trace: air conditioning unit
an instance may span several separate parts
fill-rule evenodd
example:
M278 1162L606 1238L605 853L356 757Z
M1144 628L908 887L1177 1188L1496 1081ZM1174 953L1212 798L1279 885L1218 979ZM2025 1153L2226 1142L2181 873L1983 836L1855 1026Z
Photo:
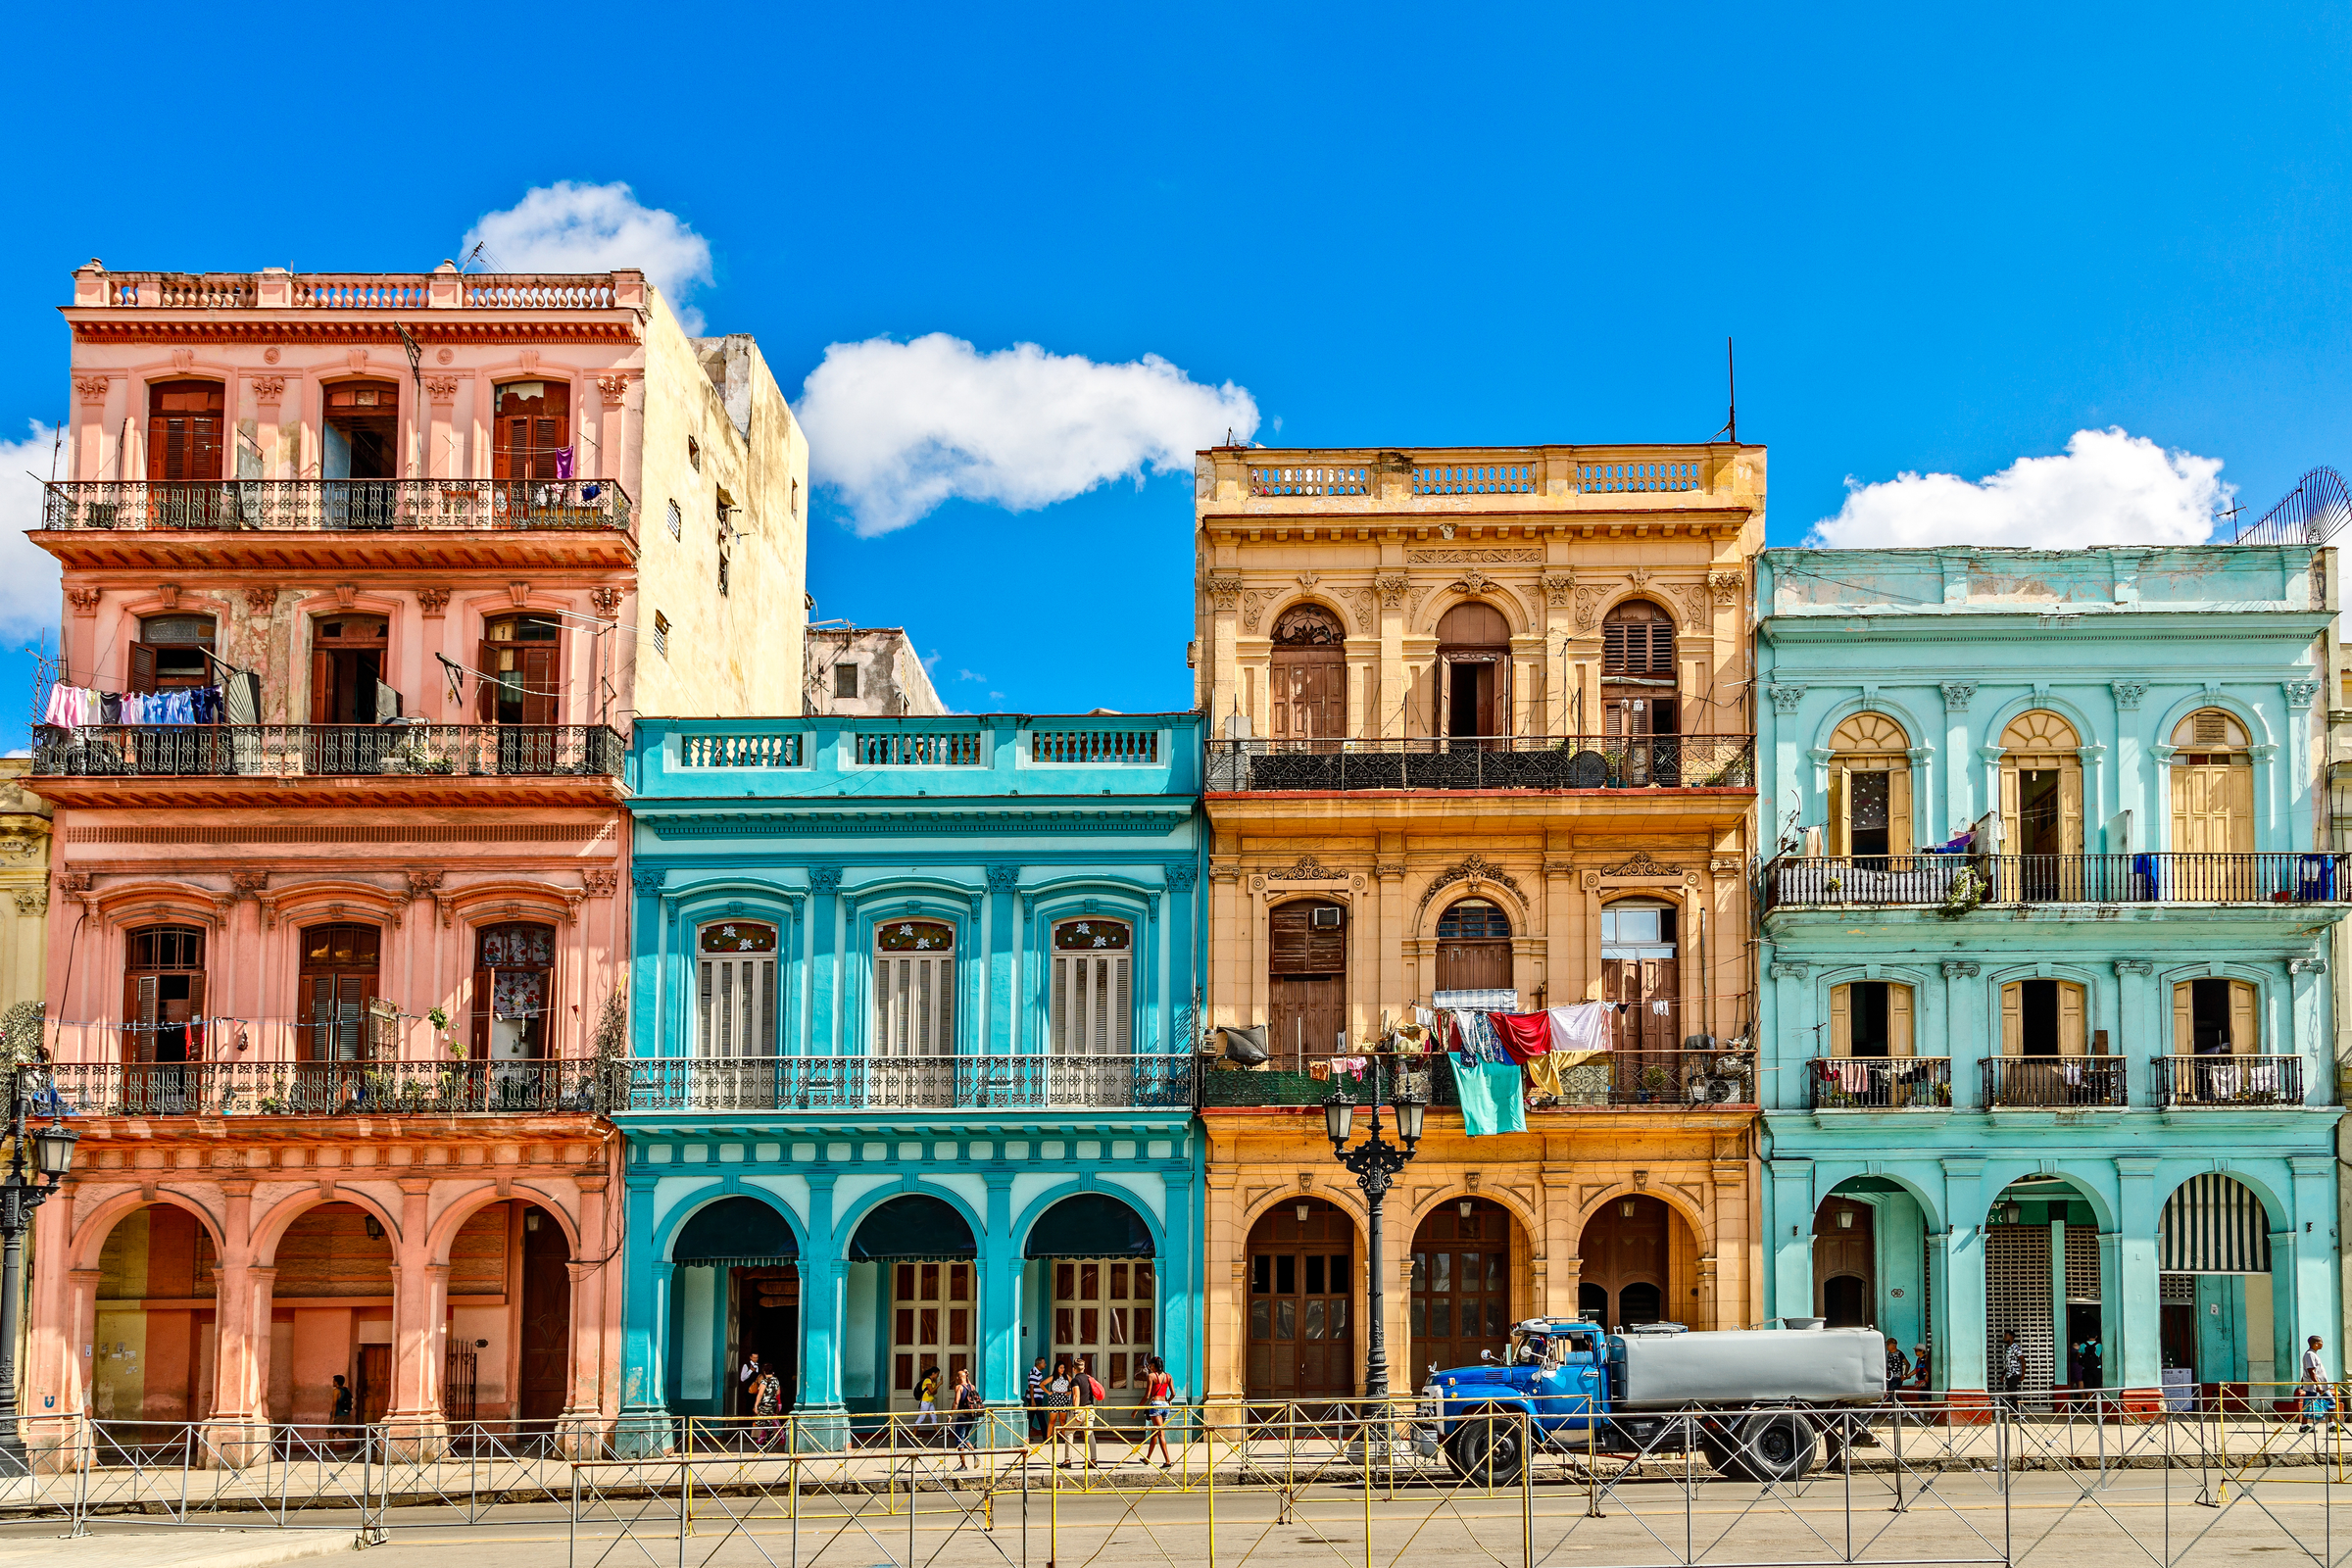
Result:
M1319 906L1310 910L1310 929L1339 929L1343 924L1343 910L1337 906Z

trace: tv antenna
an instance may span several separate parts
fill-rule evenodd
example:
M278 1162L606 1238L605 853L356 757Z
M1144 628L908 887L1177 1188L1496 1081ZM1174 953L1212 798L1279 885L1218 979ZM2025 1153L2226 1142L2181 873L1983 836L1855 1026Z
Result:
M1727 335L1727 368L1728 416L1726 425L1717 432L1718 436L1724 437L1734 444L1738 444L1737 425L1736 370L1733 339Z

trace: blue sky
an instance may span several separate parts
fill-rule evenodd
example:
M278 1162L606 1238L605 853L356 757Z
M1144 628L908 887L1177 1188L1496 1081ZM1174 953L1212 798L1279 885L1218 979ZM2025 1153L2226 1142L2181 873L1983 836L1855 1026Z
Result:
M1246 390L1267 444L1396 445L1704 439L1724 421L1723 337L1739 338L1740 435L1771 447L1771 538L1792 544L1846 503L1846 484L1920 470L1978 478L2113 426L2205 465L2145 453L2190 513L2237 498L2259 513L2315 464L2347 462L2347 46L2344 7L1337 7L614 9L582 4L509 29L493 12L404 41L363 11L208 30L161 9L109 14L108 38L154 40L95 78L89 20L51 8L19 19L20 71L4 114L21 152L15 239L0 254L1 436L65 413L68 272L93 253L120 270L426 269L535 187L618 181L709 242L710 279L690 296L713 331L752 331L794 401L830 345L946 332L986 356L1024 342L1108 367L1158 355L1200 387L1191 411L1143 408L1153 440L1175 441L1227 382ZM1189 700L1190 490L1184 477L1120 478L1032 511L954 498L889 533L855 532L852 494L818 492L809 582L823 615L907 625L958 707L1170 709ZM2055 543L2127 536L2146 519L2089 523L2120 448L2081 458L2060 512L1972 519L1929 490L1886 490L1838 536L1915 542L1943 530ZM1054 493L1017 440L990 460L998 496ZM1111 434L1104 464L1134 469L1152 440ZM11 649L55 621L53 597L11 628ZM0 709L0 745L23 744L24 717Z

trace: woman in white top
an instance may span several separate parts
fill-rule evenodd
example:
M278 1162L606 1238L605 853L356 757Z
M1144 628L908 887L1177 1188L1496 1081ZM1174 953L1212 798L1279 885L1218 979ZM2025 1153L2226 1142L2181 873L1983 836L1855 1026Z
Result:
M2300 1382L2304 1396L2301 1409L2300 1430L2310 1430L2314 1419L2328 1419L2331 1425L2340 1426L2340 1419L2335 1410L2323 1354L2324 1341L2319 1335L2311 1335L2302 1356Z

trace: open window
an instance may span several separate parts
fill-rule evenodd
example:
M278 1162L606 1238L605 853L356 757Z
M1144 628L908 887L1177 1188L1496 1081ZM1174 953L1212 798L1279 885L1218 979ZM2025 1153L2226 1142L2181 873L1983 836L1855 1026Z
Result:
M2079 1057L2087 1054L2090 1038L2086 1031L2086 998L2082 986L2064 980L2031 979L2004 983L2001 992L2002 1053L2009 1057Z
M215 643L216 621L212 615L176 613L142 617L138 640L130 646L125 689L133 694L192 688L215 684L211 655Z
M508 1061L543 1058L547 1054L555 942L554 927L534 922L503 922L478 928L473 992L472 1054L475 1060Z
M1493 605L1474 600L1455 605L1442 616L1436 628L1441 681L1439 733L1460 738L1501 736L1509 732L1509 625L1501 612Z
M2172 849L2180 853L2253 853L2255 846L2253 770L2247 733L2235 716L2222 710L2208 709L2189 713L2176 727L2170 740L2176 751L2171 766Z
M311 723L324 725L373 725L401 714L401 696L383 679L388 648L388 620L382 615L341 613L312 618Z
M2211 977L2177 983L2173 988L2174 1053L2182 1055L2247 1055L2262 1054L2256 986L2244 980Z
M480 682L478 702L481 722L502 725L548 726L558 722L561 692L561 622L552 615L527 613L496 617L486 624L477 666L485 678Z
M203 1060L206 933L201 927L172 924L141 927L127 933L123 1010L125 1033L123 1058L131 1062L182 1063Z
M1851 714L1834 731L1831 742L1829 823L1832 856L1877 858L1911 853L1912 797L1907 735L1892 719L1874 711Z
M324 1062L360 1062L371 1055L368 1018L368 1004L378 994L380 963L380 928L370 924L335 923L306 928L302 933L298 1047L298 1060Z
M1603 734L1614 738L1678 734L1680 730L1675 627L1669 612L1651 601L1636 599L1615 606L1603 620L1602 681Z
M492 449L493 479L505 480L550 480L568 476L571 438L568 415L568 386L559 380L533 380L503 383L493 393Z
M1909 1057L1915 1054L1914 1023L1915 1002L1912 987L1897 982L1856 981L1832 987L1830 1048L1832 1056L1863 1058Z

